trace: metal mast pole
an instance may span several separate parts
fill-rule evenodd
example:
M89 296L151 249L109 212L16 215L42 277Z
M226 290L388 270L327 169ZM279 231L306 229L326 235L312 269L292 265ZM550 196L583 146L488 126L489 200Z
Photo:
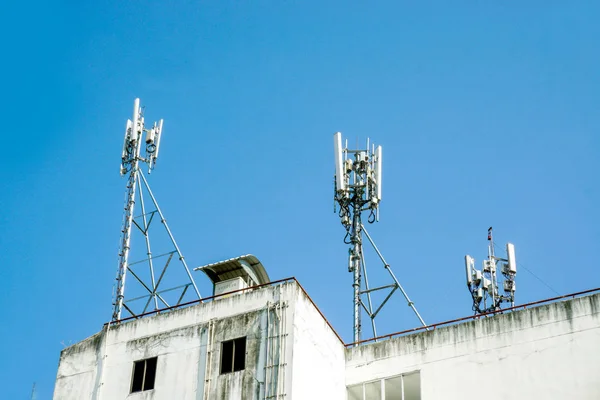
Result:
M133 158L130 160L131 166L127 187L127 196L125 204L125 216L122 231L122 237L119 255L119 264L117 278L117 291L112 320L115 321L120 319L123 305L125 282L128 266L128 260L130 248L131 231L133 221L136 191L139 165L139 156L141 140L141 133L138 128L140 116L139 99L135 99L132 128L130 134L131 145L135 146L133 150Z
M382 150L381 146L376 147L367 140L366 149L351 150L342 145L341 132L334 134L335 173L334 186L334 204L340 204L339 216L346 231L344 243L350 245L348 252L348 272L353 273L353 339L354 343L360 342L362 338L362 313L363 309L370 318L374 336L376 336L375 318L396 290L400 290L423 325L425 323L379 251L362 223L362 213L366 211L370 212L367 222L372 223L378 220L379 205L381 200L382 156ZM376 287L370 287L367 273L367 269L363 251L363 232L370 241L392 279L394 283ZM388 291L387 295L378 307L374 307L370 293L381 290ZM363 294L367 297L366 305L362 298Z
M491 306L493 310L497 309L496 295L497 291L496 264L495 256L494 252L493 231L491 226L488 231L488 258L489 262L490 274L492 289L491 296L492 300L492 304Z
M361 323L361 276L362 254L361 248L362 242L362 233L361 210L360 201L356 195L353 206L353 218L351 236L352 249L350 251L350 261L353 272L354 312L354 325L353 332L354 342L360 341L362 328Z

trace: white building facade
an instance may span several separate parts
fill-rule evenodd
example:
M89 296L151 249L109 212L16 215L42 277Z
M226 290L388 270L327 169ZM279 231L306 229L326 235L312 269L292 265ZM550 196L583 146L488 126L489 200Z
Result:
M585 400L600 399L600 293L489 317L348 349L346 353L346 383L349 388L349 400L364 399L359 395L365 390L365 399L405 400L474 399L498 400L505 399L570 399ZM400 386L400 378L404 378L405 398L401 397L395 389ZM391 389L386 391L389 382Z
M111 399L244 400L275 399L298 400L364 400L513 399L600 399L600 294L576 298L357 346L346 346L297 282L292 280L224 296L181 309L107 326L99 333L63 350L60 359L54 395L55 400Z
M309 398L317 386L325 398L343 399L345 395L344 366L344 345L296 281L292 281L221 297L215 300L181 309L105 327L101 332L64 350L61 355L53 399L67 400L100 399L146 399L165 400Z

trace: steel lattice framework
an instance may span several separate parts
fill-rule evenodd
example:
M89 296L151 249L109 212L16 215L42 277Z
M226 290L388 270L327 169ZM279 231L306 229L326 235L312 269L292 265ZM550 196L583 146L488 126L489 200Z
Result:
M121 232L118 269L116 280L116 291L112 321L122 320L122 310L126 310L131 316L138 317L150 311L181 304L190 288L194 299L200 299L201 296L183 255L172 233L143 172L141 166L146 165L149 173L153 170L158 156L162 133L163 119L149 128L144 127L144 117L139 99L134 100L133 120L128 120L125 135L121 163L121 175L127 175L127 181L123 224ZM161 224L168 238L169 250L158 255L152 253L150 236L151 228L158 223ZM133 232L140 234L145 242L145 259L129 263L132 236ZM168 279L168 273L174 272L169 267L172 263L174 256L186 274L174 279ZM126 297L126 277L130 273L137 283L136 288L130 287L127 290L133 289L134 296ZM134 216L136 201L139 202L141 214ZM144 155L139 154L144 146ZM151 204L147 209L148 199Z

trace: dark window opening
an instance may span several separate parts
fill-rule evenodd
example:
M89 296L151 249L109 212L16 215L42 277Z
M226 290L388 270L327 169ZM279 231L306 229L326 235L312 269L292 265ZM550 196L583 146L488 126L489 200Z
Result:
M245 369L246 347L246 337L244 337L222 342L221 355L221 374L240 371Z
M156 375L157 357L152 358L133 362L134 363L132 382L131 389L131 393L143 391L150 390L154 388L155 379Z

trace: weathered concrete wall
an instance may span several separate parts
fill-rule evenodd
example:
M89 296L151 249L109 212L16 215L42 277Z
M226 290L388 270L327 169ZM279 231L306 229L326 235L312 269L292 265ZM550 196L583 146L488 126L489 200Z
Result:
M467 400L472 399L564 399L591 400L600 398L600 294L491 317L350 349L346 352L346 385L353 384L419 370L421 375L422 400L453 399Z
M212 339L207 343L212 349L206 362L208 367L207 374L204 373L207 399L258 399L260 392L260 383L256 378L258 371L264 369L264 363L260 359L260 345L266 338L266 333L261 325L261 317L268 310L260 310L241 315L214 321ZM241 371L220 375L221 348L220 343L246 335L247 340L246 347L246 368Z
M53 399L68 400L97 399L188 399L192 400L213 399L256 399L264 397L265 383L283 393L288 389L279 381L285 376L287 366L291 365L291 351L286 352L290 359L282 359L282 345L294 342L284 338L292 332L293 309L300 290L296 282L264 288L198 305L114 326L64 350L61 355ZM221 341L247 336L246 367L243 371L220 375ZM155 390L129 394L134 361L158 356Z
M345 383L345 348L340 340L332 330L309 299L299 291L296 295L294 315L293 334L291 393L293 399L312 399L345 400L346 396Z
M519 399L530 398L587 400L600 398L600 294L465 323L346 350L337 337L296 283L286 283L114 326L64 350L61 354L54 396L58 400L168 399L189 400L242 400L285 398L289 400L320 399L344 400L346 386L420 370L421 399ZM221 342L243 336L247 338L246 369L236 372L220 375ZM129 394L134 361L158 356L155 390Z
M63 399L67 400L81 398L89 399L93 396L99 365L101 361L104 342L102 333L98 333L87 339L81 342L64 349L61 353L54 396L55 399Z

